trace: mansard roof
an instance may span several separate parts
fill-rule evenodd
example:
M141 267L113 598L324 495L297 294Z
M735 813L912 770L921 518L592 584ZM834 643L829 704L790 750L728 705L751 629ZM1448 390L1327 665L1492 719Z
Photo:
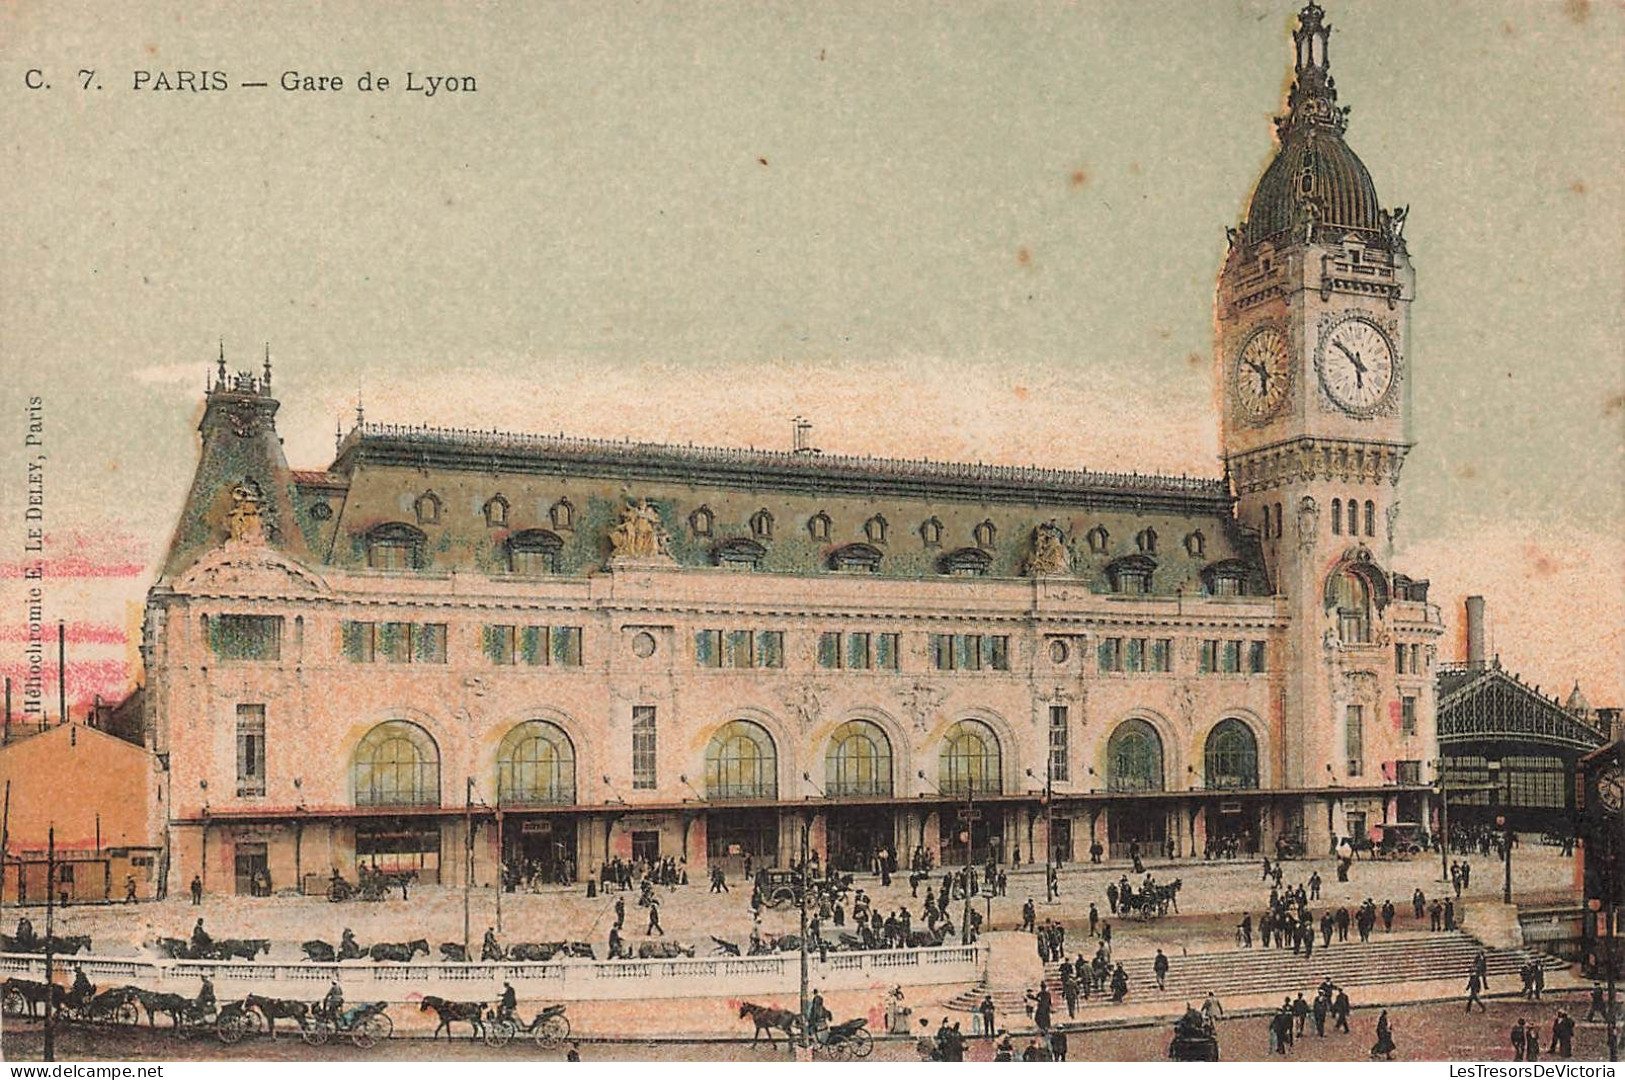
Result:
M1223 478L1179 476L800 452L668 444L368 422L356 426L342 442L333 465L321 477L345 476L363 465L400 465L427 470L482 471L496 473L536 473L647 480L677 480L685 483L827 493L1031 503L1035 498L1086 505L1203 514L1228 514L1232 499Z

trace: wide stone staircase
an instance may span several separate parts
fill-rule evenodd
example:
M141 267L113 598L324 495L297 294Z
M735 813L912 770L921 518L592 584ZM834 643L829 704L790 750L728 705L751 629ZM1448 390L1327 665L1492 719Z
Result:
M1384 934L1379 931L1369 943L1361 944L1355 939L1323 949L1317 945L1312 959L1293 954L1289 949L1237 948L1221 951L1169 956L1170 968L1164 991L1156 989L1152 955L1122 960L1130 984L1126 1004L1166 1003L1171 1014L1188 1002L1198 1005L1210 990L1223 1002L1260 995L1291 996L1301 991L1311 999L1322 979L1329 978L1340 987L1445 980L1457 983L1463 992L1476 955L1482 950L1486 955L1490 992L1520 989L1519 969L1535 958L1549 971L1567 967L1561 959L1520 949L1489 949L1462 932ZM983 982L950 1000L949 1007L972 1012L990 992L1000 1016L1022 1015L1026 1007L1022 990ZM1046 964L1044 978L1059 1016L1066 1016L1060 990L1059 963ZM1092 1011L1103 1013L1113 1005L1109 992L1079 1001L1079 1020ZM1087 938L1068 944L1086 949L1091 957L1097 943Z

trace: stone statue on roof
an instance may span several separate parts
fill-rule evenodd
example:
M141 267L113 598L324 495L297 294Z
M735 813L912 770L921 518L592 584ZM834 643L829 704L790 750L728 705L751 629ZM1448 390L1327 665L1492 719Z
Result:
M232 504L227 516L229 536L232 541L248 543L263 543L265 538L263 521L261 515L262 493L258 485L250 478L246 477L231 489Z
M623 508L620 522L610 531L613 559L646 560L670 559L669 535L662 527L658 510L646 498L634 504L630 503Z
M1026 571L1029 576L1045 576L1064 575L1070 571L1070 553L1066 545L1064 535L1059 526L1053 520L1035 527L1033 535L1033 551L1026 564Z

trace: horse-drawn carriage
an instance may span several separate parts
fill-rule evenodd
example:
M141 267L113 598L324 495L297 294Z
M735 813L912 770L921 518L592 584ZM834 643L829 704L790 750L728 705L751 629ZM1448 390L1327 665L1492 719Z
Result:
M833 1024L816 1030L811 1041L814 1057L826 1057L832 1060L847 1060L853 1058L867 1058L873 1049L872 1035L867 1029L867 1019L857 1018L838 1024Z
M158 952L170 959L218 961L238 959L252 961L261 955L268 955L270 948L269 939L193 938L189 939L158 937L155 944Z
M516 1015L507 1015L495 1010L483 1023L483 1038L486 1045L495 1048L502 1048L517 1037L531 1036L538 1048L551 1049L561 1045L569 1036L571 1028L564 1003L545 1007L529 1024L523 1024Z
M1202 1014L1188 1008L1185 1014L1174 1026L1174 1034L1167 1051L1168 1058L1175 1061L1220 1061L1218 1041L1214 1027Z
M301 1038L307 1045L320 1046L336 1035L348 1035L357 1048L366 1049L393 1034L393 1022L386 1012L386 1003L381 1001L344 1008L331 1015L323 1010L322 1004L250 994L242 1000L228 1003L220 1009L215 1025L218 1037L224 1044L235 1044L248 1035L268 1034L274 1040L277 1020L292 1020L297 1027Z
M1151 882L1136 890L1131 887L1121 893L1118 901L1119 909L1133 915L1142 921L1167 915L1171 907L1174 912L1178 912L1177 896L1182 886L1182 880L1177 878L1167 883Z
M371 902L383 901L395 890L401 890L403 900L407 894L406 886L415 880L416 874L411 871L382 871L363 866L360 870L357 883L353 885L334 870L327 887L327 896L330 901L336 903L354 899Z

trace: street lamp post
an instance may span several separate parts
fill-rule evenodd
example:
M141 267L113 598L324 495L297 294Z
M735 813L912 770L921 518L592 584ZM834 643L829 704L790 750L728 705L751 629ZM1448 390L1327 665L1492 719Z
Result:
M1051 884L1057 872L1057 868L1054 860L1055 854L1053 823L1053 760L1046 759L1046 773L1043 804L1046 823L1045 849L1046 853L1045 904L1052 904L1055 900ZM1027 769L1027 776L1035 778L1032 769Z
M1593 933L1599 935L1606 931L1605 944L1605 966L1606 997L1605 1018L1610 1061L1617 1061L1616 1003L1617 987L1615 942L1615 907L1611 890L1613 886L1611 871L1604 876L1605 891L1609 893L1606 901L1598 897L1592 897L1587 905L1592 915L1591 924Z
M1503 831L1502 839L1504 870L1503 903L1510 905L1512 901L1512 884L1511 849L1512 831L1509 818L1504 815L1499 815L1496 820L1497 824Z

